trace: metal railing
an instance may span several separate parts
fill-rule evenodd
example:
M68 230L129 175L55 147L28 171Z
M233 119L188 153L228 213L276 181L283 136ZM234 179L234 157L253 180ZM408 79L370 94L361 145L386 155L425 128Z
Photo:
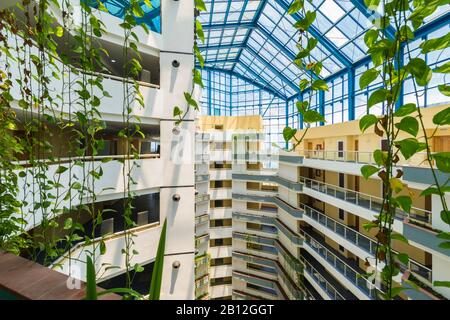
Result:
M300 204L300 207L304 210L304 214L315 221L339 235L350 242L361 248L370 254L375 255L377 243L373 240L366 236L360 233L348 226L335 220L315 209L308 206L304 204Z
M340 150L302 150L299 154L308 159L313 159L333 161L337 161L357 163L366 164L375 164L373 156L373 152L369 151L362 151ZM398 164L400 166L428 166L428 162L426 162L427 156L428 155L424 152L417 153L411 158L407 160L402 159Z
M199 216L195 218L195 224L198 225L205 223L209 221L209 216L208 214L204 214L204 215Z
M199 203L203 202L211 200L210 199L210 195L208 194L198 194L196 195L195 196L195 203Z
M304 204L300 204L300 207L304 210L304 214L330 230L374 256L376 255L377 242L353 229L350 227L333 219L319 211ZM401 271L409 270L430 282L432 281L432 270L428 267L410 258L408 265L400 263Z
M124 155L116 155L94 156L90 156L88 155L80 157L80 156L69 157L65 157L56 159L35 159L34 161L37 163L44 163L47 165L65 164L75 162L75 161L80 162L92 162L110 160L128 160L133 161L131 160L152 159L156 159L160 158L160 154L141 154L137 157ZM32 165L30 160L20 160L13 163L23 167L28 167Z
M310 248L316 252L331 265L335 268L334 269L342 275L371 299L377 299L377 288L369 281L362 276L362 274L347 264L344 260L339 257L302 229L300 231L303 235L305 240L304 241L308 246Z
M306 259L302 259L302 261L304 265L304 272L308 273L313 279L327 294L332 300L346 300L336 289L333 285L328 282L312 265Z
M365 208L375 212L379 213L383 204L383 199L379 197L373 196L352 190L304 177L300 177L300 181L305 187L325 194ZM431 226L432 212L427 210L414 207L412 207L409 213L403 211L397 208L396 213L396 218L401 219L408 218L419 222Z

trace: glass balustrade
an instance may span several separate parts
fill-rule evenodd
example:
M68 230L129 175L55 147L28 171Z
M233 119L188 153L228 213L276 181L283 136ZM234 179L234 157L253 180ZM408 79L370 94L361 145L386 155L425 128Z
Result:
M310 275L313 279L327 294L332 300L345 300L345 298L326 280L309 262L304 259L302 259L302 260L304 264L304 271Z
M302 230L304 237L304 241L308 246L310 248L316 252L331 265L342 275L354 285L372 299L376 299L377 297L375 286L366 279L362 277L362 274L351 267L343 260L341 259L306 232Z
M304 210L304 214L342 237L362 249L374 256L376 253L377 242L345 225L329 217L317 210L301 203L300 207ZM418 275L430 282L432 281L432 270L416 261L410 259L408 266L400 263L401 271L409 270L417 275Z
M300 182L304 183L304 187L323 193L328 195L365 208L374 212L379 213L383 204L383 199L381 198L365 194L358 192L311 179L302 177L300 177ZM430 211L414 207L412 207L409 213L407 213L399 209L396 210L396 218L401 219L408 218L419 222L426 225L431 226L431 219L432 215Z

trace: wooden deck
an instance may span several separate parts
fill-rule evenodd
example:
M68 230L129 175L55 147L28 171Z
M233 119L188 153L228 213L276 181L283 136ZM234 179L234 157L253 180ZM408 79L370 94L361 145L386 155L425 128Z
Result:
M82 281L80 289L69 289L66 284L68 277L61 273L50 269L26 259L9 253L0 252L0 290L10 294L18 299L33 300L82 300L85 295L85 290L86 284ZM120 300L121 296L114 294L107 294L99 297L99 300ZM98 287L98 292L105 290Z

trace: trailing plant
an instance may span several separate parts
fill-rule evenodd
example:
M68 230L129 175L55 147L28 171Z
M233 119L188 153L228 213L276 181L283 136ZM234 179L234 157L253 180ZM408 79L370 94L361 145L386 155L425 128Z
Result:
M0 10L0 153L0 249L24 255L47 266L56 266L54 260L63 254L69 256L69 267L74 259L71 252L74 242L83 241L83 246L87 253L88 289L98 276L94 267L99 256L107 252L104 237L97 238L95 232L102 223L104 214L109 209L99 209L97 205L98 181L103 175L102 165L113 159L107 157L99 161L97 157L105 145L102 134L106 126L99 109L102 99L112 96L104 90L102 72L108 71L102 58L109 55L99 41L105 32L103 23L94 14L91 6L95 1L98 10L107 11L101 0L81 0L78 13L70 0L42 0L36 1L22 0L15 9ZM139 62L140 57L136 44L140 42L132 28L140 26L148 32L146 26L136 23L136 17L143 17L141 1L132 0L124 15L124 21L121 25L124 31L123 59L127 62L123 67L123 128L117 135L127 143L127 153L121 160L125 184L123 192L126 245L122 252L126 256L127 288L115 289L111 292L127 291L130 297L139 297L131 288L130 268L138 272L144 269L138 265L131 266L131 261L138 252L132 248L133 240L132 200L136 196L131 187L135 182L131 171L139 165L133 161L139 157L139 151L134 147L133 139L143 135L139 125L140 119L133 114L135 107L145 105L136 79L142 69ZM92 231L88 233L78 221L81 216L87 213L92 221ZM66 143L55 144L54 140L70 137ZM102 264L103 272L118 267ZM145 5L151 7L150 0L144 0ZM25 18L17 17L17 9ZM92 294L88 294L89 299L97 298ZM62 230L64 235L57 235Z
M436 126L433 134L428 135L423 121L417 86L425 87L431 80L433 72L423 58L411 56L409 42L414 39L414 31L424 25L424 19L433 14L439 6L448 4L444 1L382 1L384 10L383 15L374 20L374 28L367 31L364 37L373 66L362 74L359 85L362 90L377 79L382 78L381 86L370 94L367 107L369 113L361 118L359 123L362 133L373 126L376 135L387 140L387 150L375 150L373 155L376 165L366 165L361 168L362 175L367 179L375 174L381 179L383 186L383 202L379 213L374 220L364 225L365 230L376 230L377 244L374 275L381 268L380 275L384 292L380 297L391 300L407 288L394 286L393 278L399 275L403 266L408 268L409 258L407 253L393 251L393 241L409 242L406 238L392 229L398 210L410 215L414 195L407 185L399 179L403 176L403 170L397 166L402 163L401 157L408 160L421 151L426 150L426 161L432 173L435 183L421 193L421 197L434 194L439 196L443 209L441 213L442 220L448 224L449 213L444 193L449 190L446 181L443 186L437 179L436 169L449 173L450 155L443 152L431 153L430 141L436 132L438 126L450 124L450 120L446 115L450 114L450 107L434 115L433 122ZM426 40L420 44L422 54L448 47L447 35L439 38ZM413 80L416 103L402 104L402 87L408 78ZM382 103L384 107L384 114L380 116L370 113L372 107ZM365 1L371 10L375 10L381 5L379 1ZM394 38L388 38L388 28L395 31ZM441 232L438 237L449 240L448 233ZM439 86L441 93L448 95L444 84ZM437 68L437 72L445 72L445 64ZM402 62L405 52L408 60L404 66Z
M173 111L173 117L177 119L176 124L179 124L183 122L189 113L190 109L192 108L197 111L200 109L198 103L193 96L195 89L195 84L203 88L205 87L202 80L201 71L194 66L193 73L193 82L194 84L190 92L184 92L184 97L187 104L186 110L181 109L179 106L174 106ZM194 41L193 52L196 60L199 64L202 70L204 66L204 59L199 48L198 43L198 39L204 44L205 39L203 28L201 22L197 18L201 12L206 12L206 6L203 0L195 0L195 14L194 37Z

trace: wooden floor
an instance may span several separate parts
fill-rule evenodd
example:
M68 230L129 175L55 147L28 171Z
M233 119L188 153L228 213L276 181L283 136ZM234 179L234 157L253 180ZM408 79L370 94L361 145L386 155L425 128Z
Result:
M68 277L61 273L50 269L26 259L9 253L0 252L0 290L10 293L18 299L33 300L82 300L85 296L85 289L86 285L82 281L80 289L69 289L66 284ZM114 294L105 294L104 296L100 296L98 300L120 300L121 296ZM105 290L98 287L98 292Z

